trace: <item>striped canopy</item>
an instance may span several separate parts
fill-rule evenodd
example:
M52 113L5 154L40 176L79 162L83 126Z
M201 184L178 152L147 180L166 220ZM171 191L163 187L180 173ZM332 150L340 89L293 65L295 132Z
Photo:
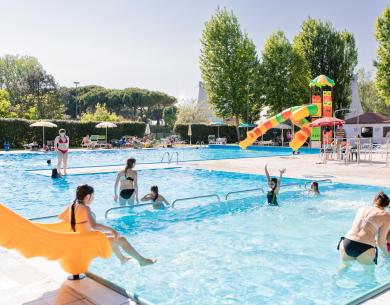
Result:
M320 75L315 78L316 79L311 80L309 86L312 87L316 86L317 87L323 87L327 86L332 87L335 85L335 82L330 78L325 75Z

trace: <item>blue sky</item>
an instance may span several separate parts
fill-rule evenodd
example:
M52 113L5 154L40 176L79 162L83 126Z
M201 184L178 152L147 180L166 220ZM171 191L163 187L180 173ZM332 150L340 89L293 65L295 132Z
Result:
M84 0L80 1L72 0L0 0L0 56L7 54L18 54L36 56L47 71L55 76L60 85L72 86L74 81L79 81L81 85L96 84L111 88L138 87L163 91L179 98L196 98L200 76L198 61L200 50L200 38L204 22L208 20L218 6L233 10L241 25L255 43L259 54L267 37L275 30L282 29L290 40L296 35L303 20L309 17L331 21L337 30L346 29L354 34L359 54L359 62L357 68L363 67L372 71L372 62L375 57L376 43L374 38L375 20L390 1L378 0L363 1L355 0L300 1L264 0L221 1L191 0L137 0Z

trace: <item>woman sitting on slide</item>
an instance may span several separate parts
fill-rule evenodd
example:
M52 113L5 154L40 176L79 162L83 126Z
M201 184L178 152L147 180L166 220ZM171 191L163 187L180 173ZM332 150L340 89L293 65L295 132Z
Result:
M59 215L59 218L69 222L71 227L74 232L86 232L95 230L102 231L106 234L108 239L110 240L113 251L122 264L127 262L131 258L123 254L122 251L136 259L141 266L149 265L155 263L157 259L148 259L139 254L131 245L126 238L118 234L113 228L97 223L91 212L90 206L94 198L94 191L93 187L85 184L77 187L76 198L71 206L67 207L65 211Z
M117 193L119 181L120 185L119 202L122 207L127 204L134 205L135 200L139 203L138 196L138 190L137 173L134 169L136 162L136 158L128 158L125 169L119 171L116 178L114 189L114 200L118 202L118 195Z
M339 251L342 262L340 268L345 268L353 260L357 260L360 264L367 265L377 264L378 251L377 244L385 257L390 257L390 255L387 250L387 237L390 227L390 215L386 210L390 202L388 196L382 191L376 195L373 201L373 206L363 207L359 209L353 222L352 227L345 235L344 237L341 237L337 248Z
M170 204L163 196L159 194L158 186L152 186L151 189L151 193L148 194L144 196L141 200L142 201L152 201L153 205L152 203L154 209L160 209L165 207L165 205L169 206Z
M268 171L267 167L267 163L265 166L265 171L269 188L268 192L267 193L267 201L269 205L278 205L277 197L278 193L279 192L283 174L287 171L284 169L279 170L280 174L279 179L278 179L274 177L271 178Z

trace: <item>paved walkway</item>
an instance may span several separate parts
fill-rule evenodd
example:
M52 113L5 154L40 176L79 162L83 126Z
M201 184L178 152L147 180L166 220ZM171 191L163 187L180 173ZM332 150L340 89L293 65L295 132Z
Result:
M2 249L0 249L0 305L96 305L137 305L134 302L106 287L88 278L78 281L70 281L66 279L68 275L62 270L57 262L49 261L40 258L26 259L15 252Z

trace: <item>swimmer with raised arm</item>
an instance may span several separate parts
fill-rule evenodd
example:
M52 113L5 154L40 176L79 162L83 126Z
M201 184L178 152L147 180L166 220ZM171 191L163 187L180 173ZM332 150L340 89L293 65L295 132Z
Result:
M160 194L159 193L158 186L152 186L149 194L145 195L141 200L142 201L152 201L152 205L154 209L160 209L165 207L165 205L170 206L170 204L165 198L165 197Z
M119 171L116 178L114 189L114 200L117 201L119 200L120 205L123 206L127 204L134 205L135 200L139 203L138 194L138 178L137 173L134 169L136 162L136 158L129 158L126 163L125 169ZM120 190L118 198L118 185L120 184L119 188Z
M70 223L72 231L82 233L96 230L101 231L106 234L111 244L113 251L122 264L131 259L129 256L125 256L122 251L136 259L141 266L149 265L155 263L157 259L152 259L146 258L137 252L127 240L111 227L97 223L90 208L94 198L94 188L86 184L77 187L76 198L72 204L62 213L58 217Z
M340 269L348 267L348 263L354 260L358 261L361 265L372 265L377 264L378 251L377 246L381 249L384 257L390 257L390 255L387 250L387 237L390 227L390 215L386 210L388 207L390 202L388 197L383 191L374 196L373 205L368 207L366 206L359 209L353 222L352 227L345 235L344 237L341 237L337 248L339 251L342 262L340 266Z
M267 181L269 189L267 193L267 201L269 205L278 205L277 196L280 189L283 174L287 171L286 170L285 168L279 170L280 174L279 178L272 177L272 179L270 176L268 171L267 164L265 166L265 171L267 179Z

